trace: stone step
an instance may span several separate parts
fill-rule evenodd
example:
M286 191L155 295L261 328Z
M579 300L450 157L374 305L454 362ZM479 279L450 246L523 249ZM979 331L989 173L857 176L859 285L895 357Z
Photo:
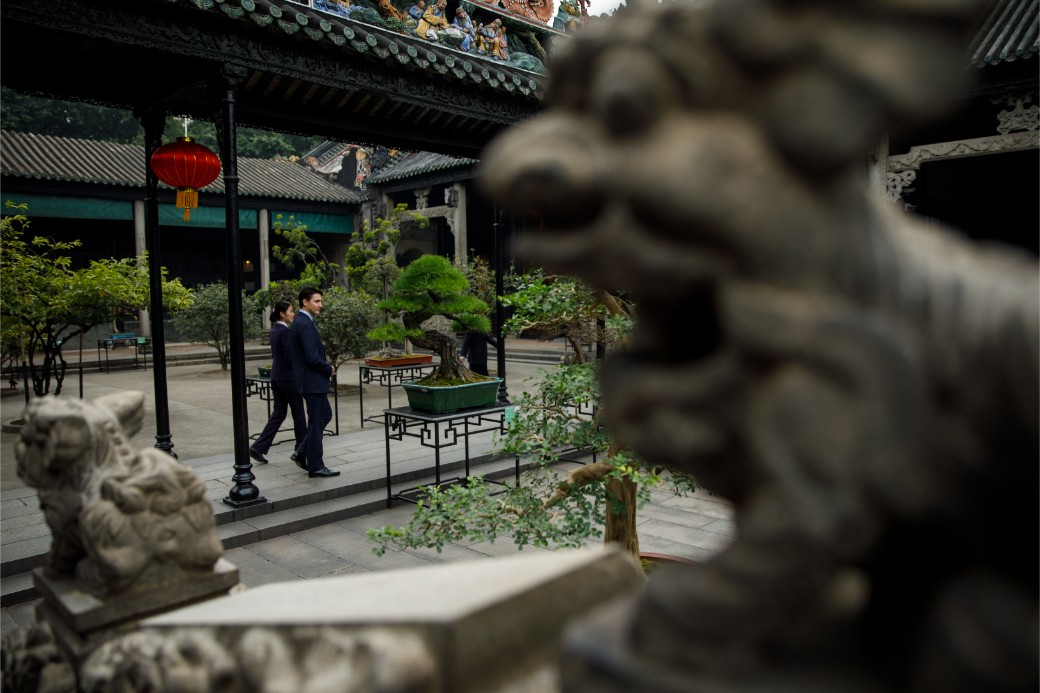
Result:
M356 482L333 488L317 488L312 492L294 495L265 504L236 510L215 501L214 508L218 534L226 550L386 509L387 497L385 477L374 481ZM0 589L0 606L8 607L41 597L32 584L31 570L45 564L50 542L50 536L29 542L21 542L4 551ZM471 459L471 474L480 474L495 480L513 480L516 468L514 458L495 458L485 455ZM392 482L395 492L404 487L433 484L435 469L431 466L393 475ZM463 461L441 463L441 479L449 478L465 468ZM529 468L530 464L520 464L521 472ZM405 501L394 500L395 506Z

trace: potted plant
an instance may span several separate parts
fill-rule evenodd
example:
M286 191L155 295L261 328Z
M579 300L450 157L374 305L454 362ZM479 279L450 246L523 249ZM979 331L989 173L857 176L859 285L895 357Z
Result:
M438 413L445 413L468 407L491 405L496 401L500 378L490 378L471 372L460 360L456 332L487 332L490 328L487 304L467 293L468 281L446 258L426 254L412 262L395 281L387 299L378 305L395 319L367 333L373 339L390 342L410 340L417 346L439 355L440 361L435 371L421 379L402 383L412 407Z
M502 300L516 311L503 328L508 335L536 329L545 339L564 338L572 348L562 364L543 375L537 391L521 395L513 420L500 441L500 451L536 461L535 471L526 475L522 484L493 496L480 476L442 490L430 486L407 525L368 531L378 554L388 548L441 547L449 541L490 541L509 532L517 545L576 547L601 530L604 542L621 546L642 562L645 571L662 562L690 562L679 557L641 553L637 531L636 511L654 487L669 486L680 496L698 488L692 478L648 466L623 446L600 424L597 413L597 360L588 360L582 344L594 341L608 346L623 340L631 326L631 308L621 297L590 289L577 280L532 273L515 279L516 291ZM549 467L564 458L592 451L596 458L561 475Z

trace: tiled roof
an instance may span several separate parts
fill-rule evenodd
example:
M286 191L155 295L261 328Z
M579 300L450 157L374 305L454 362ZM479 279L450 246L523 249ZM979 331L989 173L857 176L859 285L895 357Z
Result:
M971 64L976 67L981 67L1007 61L1030 58L1040 50L1040 0L996 0L990 12L982 24L971 44L969 52Z
M468 83L483 84L493 89L530 96L540 97L545 77L541 74L470 52L465 52L412 36L398 33L354 18L343 17L310 7L308 1L262 0L238 0L234 3L211 0L166 0L167 4L172 3L188 9L213 13L271 32L304 37L311 42L324 43L353 54L365 54L382 61L425 72L438 74Z
M144 150L143 146L4 131L0 131L0 171L4 176L49 181L139 187L145 186ZM238 158L239 195L245 197L262 197L323 202L356 203L363 198L357 192L329 181L301 165L287 160L244 158ZM210 193L224 193L223 176L203 190Z
M379 173L368 177L367 181L369 185L377 185L440 171L469 167L477 163L475 159L453 157L427 152L418 152L410 155L388 167Z

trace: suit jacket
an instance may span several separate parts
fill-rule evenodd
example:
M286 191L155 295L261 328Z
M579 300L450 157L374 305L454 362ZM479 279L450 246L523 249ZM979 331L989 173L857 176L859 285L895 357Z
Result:
M481 364L486 364L488 359L488 344L494 345L497 349L497 340L484 333L471 333L464 334L460 355L469 359L470 363Z
M272 359L271 381L293 381L293 367L292 350L289 327L280 323L276 323L271 327L270 340Z
M331 364L327 362L325 350L313 320L310 316L301 312L290 325L290 335L292 347L293 375L295 389L302 394L325 393L329 392L329 383L333 370Z

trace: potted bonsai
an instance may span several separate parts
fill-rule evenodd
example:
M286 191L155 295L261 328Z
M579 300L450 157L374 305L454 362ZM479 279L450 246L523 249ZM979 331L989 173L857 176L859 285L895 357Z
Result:
M390 342L410 340L418 347L432 351L441 358L435 371L421 379L402 383L412 407L437 413L448 413L462 408L492 405L496 400L500 378L490 378L471 372L460 360L456 332L487 332L490 328L487 303L467 294L468 281L446 258L426 254L412 262L395 281L388 298L378 305L395 319L367 333L370 338Z
M442 489L428 487L420 505L405 526L368 530L377 554L390 548L439 547L450 541L492 541L509 533L517 545L576 547L601 530L603 542L618 545L640 560L646 571L663 562L689 563L686 559L641 551L637 529L637 507L648 500L652 488L666 487L681 496L694 491L699 485L690 477L649 466L624 447L599 423L597 360L589 360L581 344L593 341L613 348L623 343L631 327L633 307L620 296L594 290L570 277L546 276L537 271L515 279L516 291L502 300L516 311L503 327L508 335L536 329L545 340L564 338L571 347L567 358L543 376L536 392L522 394L509 428L498 441L500 451L534 461L535 465L522 484L493 495L481 476L470 477L465 484ZM592 451L595 455L593 461L575 467L562 476L551 468L556 462Z

